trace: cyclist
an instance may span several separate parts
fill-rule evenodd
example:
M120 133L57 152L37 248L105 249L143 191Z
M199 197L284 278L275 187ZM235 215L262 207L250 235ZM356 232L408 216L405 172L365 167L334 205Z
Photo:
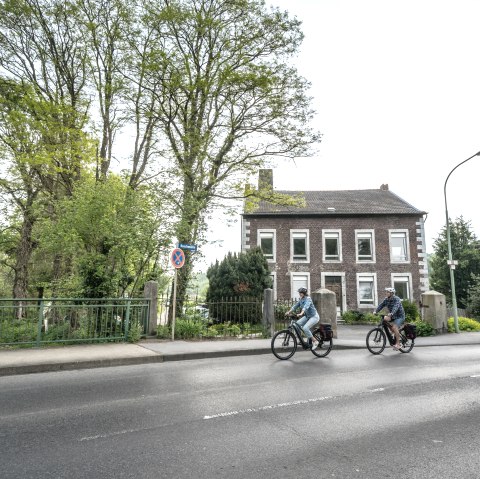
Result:
M307 289L301 286L298 290L300 297L298 302L292 306L290 310L286 312L286 316L287 316L298 308L301 309L300 313L296 314L299 319L297 322L302 328L308 339L308 345L309 349L315 349L319 343L313 336L310 328L319 322L320 318L311 298L308 295Z
M395 295L395 289L391 287L387 287L385 289L387 297L378 305L374 313L377 313L386 307L390 313L384 316L384 320L390 322L390 324L395 336L396 344L392 347L396 350L401 349L399 329L405 320L405 312L400 298Z

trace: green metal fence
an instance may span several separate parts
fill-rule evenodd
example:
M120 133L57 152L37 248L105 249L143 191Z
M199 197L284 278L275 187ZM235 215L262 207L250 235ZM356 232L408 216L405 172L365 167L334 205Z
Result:
M223 337L257 337L262 336L267 333L262 323L263 307L263 298L249 297L239 297L223 298L218 301L206 302L195 296L187 296L182 303L178 302L176 308L176 318L175 335L179 338L206 338L211 339ZM164 325L169 324L172 308L171 297L169 293L158 296L160 324Z
M178 302L176 308L176 318L175 335L179 338L204 338L208 339L222 337L268 337L270 332L263 323L263 297L232 297L208 302L196 296L187 296L182 303ZM282 329L287 326L290 320L285 317L285 312L289 310L297 300L274 300L274 312L275 330ZM172 312L171 294L161 294L158 298L160 326L170 324L169 320ZM165 337L171 337L168 329L165 333Z
M52 343L100 342L109 341L126 341L130 339L135 339L147 331L149 307L149 300L144 298L59 298L29 299L0 299L0 345L12 345L39 346Z

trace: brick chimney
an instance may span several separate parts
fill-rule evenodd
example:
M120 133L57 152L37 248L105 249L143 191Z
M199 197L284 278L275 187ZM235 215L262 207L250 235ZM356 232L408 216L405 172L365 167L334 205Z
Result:
M380 189L384 191L388 191L389 189L389 188L388 184L382 184L380 188Z
M273 170L271 169L260 169L259 171L258 182L258 189L266 188L273 189Z

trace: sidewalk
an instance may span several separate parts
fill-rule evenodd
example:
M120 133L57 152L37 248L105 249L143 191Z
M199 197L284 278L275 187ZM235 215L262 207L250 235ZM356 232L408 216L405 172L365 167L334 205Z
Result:
M172 341L150 339L142 341L138 344L114 343L79 345L33 349L0 350L0 376L66 370L116 366L218 357L265 354L271 354L270 339L258 339L187 341L180 340ZM366 334L374 326L368 325L338 325L338 338L334 340L334 349L366 349L365 342ZM480 345L480 332L466 332L458 334L453 333L429 337L418 337L415 342L415 347L458 345Z

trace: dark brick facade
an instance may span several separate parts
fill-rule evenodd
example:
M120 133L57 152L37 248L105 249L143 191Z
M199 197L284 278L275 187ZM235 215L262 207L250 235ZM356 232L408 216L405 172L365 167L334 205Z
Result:
M349 216L321 215L302 216L267 214L258 215L253 214L243 214L243 227L242 250L247 249L258 245L258 229L268 229L275 230L275 261L269 263L271 271L275 274L276 297L280 299L290 298L292 294L292 280L291 273L300 272L310 273L310 290L314 291L322 287L322 274L335 273L342 276L342 298L338 299L343 309L372 311L371 305L360 305L357 295L358 273L374 273L376 280L376 294L375 301L379 302L383 297L384 288L392 285L392 274L403 274L411 278L410 291L411 299L418 302L421 294L428 289L428 273L426 265L423 223L423 215L353 215ZM324 262L323 257L323 242L322 229L341 230L342 261L338 262ZM374 262L358 263L356 256L356 241L355 230L373 230L375 258ZM309 230L309 262L291 262L291 250L290 230ZM402 263L391 262L389 230L408 230L408 262Z

